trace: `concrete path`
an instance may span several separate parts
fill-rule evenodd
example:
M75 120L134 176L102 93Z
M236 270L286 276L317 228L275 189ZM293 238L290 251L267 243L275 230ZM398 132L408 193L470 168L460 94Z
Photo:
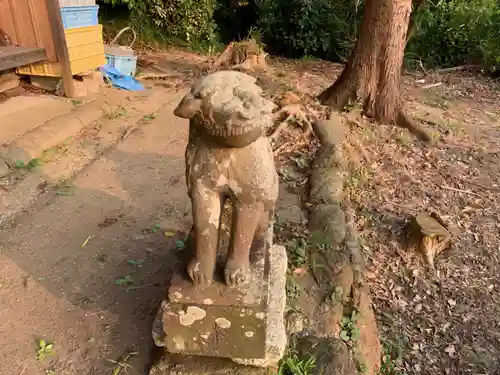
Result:
M0 375L22 374L26 375L49 374L99 375L112 374L121 356L134 353L129 362L128 374L142 374L149 354L151 321L158 302L162 297L172 264L170 260L188 231L190 224L190 205L184 185L184 150L188 128L186 122L173 117L172 112L182 94L165 94L166 103L153 120L143 124L120 144L85 169L51 197L39 199L29 211L18 217L0 233L0 334L2 345L0 352ZM36 360L39 339L54 343L55 355L45 355L44 360Z
M0 145L13 140L24 133L42 124L59 115L69 112L73 107L72 102L67 99L53 96L43 95L36 96L32 95L30 96L20 96L11 98L5 102L0 104Z

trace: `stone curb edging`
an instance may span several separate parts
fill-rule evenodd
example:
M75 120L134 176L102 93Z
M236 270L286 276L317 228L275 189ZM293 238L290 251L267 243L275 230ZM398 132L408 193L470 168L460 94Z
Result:
M107 129L100 142L100 146L96 149L90 144L88 152L84 150L78 150L79 157L76 164L73 159L75 155L71 154L66 155L50 165L50 176L45 173L46 165L43 165L32 173L28 173L15 187L5 194L0 194L0 205L3 209L0 213L0 228L6 225L19 214L31 208L40 197L45 196L45 201L49 200L56 196L54 189L48 189L41 192L38 186L45 184L57 184L71 179L90 165L103 154L111 150L122 141L123 124L130 124L131 128L140 127L144 114L158 111L167 106L172 106L175 101L180 100L181 94L173 93L166 95L164 91L158 90L133 104L136 113L128 119L110 120L116 124ZM120 103L121 99L117 98L112 100L107 100L105 104L113 106Z
M348 203L343 198L343 184L347 169L341 148L345 132L344 119L339 113L332 113L328 120L319 120L313 124L315 134L319 138L321 145L313 161L309 181L309 228L312 238L318 233L329 245L318 250L313 243L313 252L326 267L319 267L312 270L324 294L335 292L335 301L325 302L320 308L325 332L317 332L318 336L324 336L337 339L336 345L348 346L340 339L341 321L347 311L355 311L357 316L356 326L359 330L359 336L347 351L342 349L341 353L350 353L349 358L335 358L344 365L334 366L343 369L343 375L361 373L371 375L378 375L380 368L380 361L382 353L377 325L371 303L369 289L364 280L365 265L357 234L354 228L353 215ZM357 370L347 364L354 362Z
M103 105L98 99L90 103L77 108L65 114L55 117L44 124L28 132L9 144L2 150L0 150L0 155L8 164L13 165L18 161L28 164L32 160L42 155L43 151L63 142L70 137L75 135L84 127L103 116L104 110Z

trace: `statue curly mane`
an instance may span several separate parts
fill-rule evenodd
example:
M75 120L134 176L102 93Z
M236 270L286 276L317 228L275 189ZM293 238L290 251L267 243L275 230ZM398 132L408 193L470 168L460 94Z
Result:
M272 124L272 113L276 107L273 102L262 97L262 89L257 85L254 77L235 71L221 71L199 79L192 88L191 93L195 98L202 100L201 113L196 119L197 126L201 127L210 135L220 137L224 140L228 137L244 137L251 133L261 136Z

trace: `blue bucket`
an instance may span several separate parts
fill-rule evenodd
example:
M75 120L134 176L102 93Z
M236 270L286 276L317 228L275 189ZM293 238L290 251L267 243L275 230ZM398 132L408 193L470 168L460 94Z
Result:
M135 76L137 64L137 56L133 55L118 55L106 52L105 55L107 64L121 72L124 75Z
M137 65L137 57L134 52L132 48L131 48L136 39L136 35L134 30L129 27L126 27L119 32L113 40L110 45L105 45L105 54L106 60L108 65L116 69L124 75L131 76L135 76ZM117 39L127 30L132 31L134 35L133 40L129 46L120 46L116 44Z

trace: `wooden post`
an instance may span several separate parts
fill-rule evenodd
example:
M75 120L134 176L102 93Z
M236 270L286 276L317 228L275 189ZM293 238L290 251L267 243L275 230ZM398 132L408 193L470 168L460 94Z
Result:
M62 80L65 96L71 98L75 96L75 88L71 70L68 50L60 9L59 0L46 0L53 41L55 48L58 61L61 66Z

